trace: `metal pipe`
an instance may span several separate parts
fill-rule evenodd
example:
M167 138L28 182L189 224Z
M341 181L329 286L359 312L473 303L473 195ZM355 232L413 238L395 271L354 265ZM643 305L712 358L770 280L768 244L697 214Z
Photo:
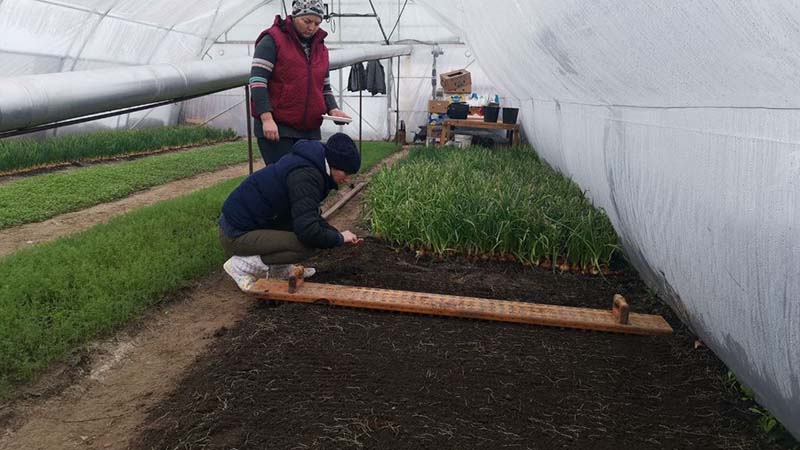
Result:
M55 73L0 79L0 132L27 128L100 113L195 96L243 86L248 82L252 58L248 56L236 58L207 61L197 61L184 64L164 64L73 72ZM374 46L343 49L330 51L330 69L337 69L359 62L410 54L413 48L408 45L398 46Z
M377 13L372 0L369 0L369 3L372 9L374 15L376 19L386 45L390 45L389 39L382 25L382 23L380 17Z
M445 54L437 44L432 50L431 53L433 57L432 70L431 74L432 94L431 98L436 100L437 75L437 60L438 56Z
M181 98L168 100L161 102L154 103L102 113L94 114L64 121L47 123L40 125L23 129L7 131L0 131L0 139L40 131L53 130L54 132L52 137L56 137L56 133L60 127L64 127L111 117L126 115L126 122L124 128L129 128L130 114L136 112L165 106L215 93L220 91L207 93ZM118 120L117 126L120 125Z
M333 13L329 15L329 17L334 18L373 18L378 16L375 14L345 14Z
M344 103L343 96L344 92L343 71L339 69L338 73L339 99L338 104L340 109L344 110ZM339 32L337 33L338 37L339 47L342 47L341 41L342 43L343 35L341 25L341 17L338 20L338 28ZM341 0L338 0L338 10L341 14ZM332 25L336 25L336 20L332 18ZM340 125L340 132L342 128Z
M393 102L394 79L393 58L388 58L387 63L387 73L388 73L386 86L387 90L387 113L386 117L387 135L387 139L391 140L393 135L392 132L392 117L391 117Z
M245 119L247 126L248 155L249 169L249 174L252 174L254 170L253 145L252 139L253 135L253 119L251 116L251 95L249 85L244 85L245 95L245 111L246 109Z
M362 152L363 132L362 134L363 128L363 89L359 91L359 113L358 111L359 117L359 156Z
M395 136L395 142L397 143L398 139L396 138L400 131L400 79L401 65L400 56L397 59L397 75L395 95L396 99L396 113Z
M250 101L249 98L249 92L246 88L245 93L245 99L238 102L234 104L215 114L211 117L204 120L199 126L204 126L216 119L220 117L230 111L243 104L245 104L246 108L249 108ZM141 122L141 118L137 123ZM134 126L131 128L135 128L135 124Z

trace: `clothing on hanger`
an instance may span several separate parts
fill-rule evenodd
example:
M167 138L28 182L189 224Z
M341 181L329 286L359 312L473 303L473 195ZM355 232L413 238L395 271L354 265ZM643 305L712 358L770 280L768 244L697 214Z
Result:
M373 96L377 94L387 94L384 68L378 60L373 60L368 62L366 71L367 75L366 88Z
M347 87L348 91L355 92L361 91L367 89L367 73L362 63L359 62L351 66Z

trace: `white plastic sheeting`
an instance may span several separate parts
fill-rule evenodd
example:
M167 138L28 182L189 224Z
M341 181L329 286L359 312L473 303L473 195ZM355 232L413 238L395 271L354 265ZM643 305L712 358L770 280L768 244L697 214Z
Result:
M520 117L529 140L549 163L575 180L610 217L636 267L711 348L755 391L757 396L796 436L800 436L800 128L800 95L795 82L800 74L800 4L791 0L748 2L675 0L668 2L568 1L556 2L541 0L499 2L418 0L465 40L488 75L521 107Z
M609 215L631 259L642 274L698 333L795 435L800 435L800 125L800 92L795 87L800 68L800 5L792 0L749 2L675 0L668 2L554 1L410 0L391 40L416 42L413 56L401 58L400 114L409 132L425 122L425 104L430 90L431 44L439 43L446 52L437 65L440 72L470 66L475 90L487 94L500 87L504 102L518 107L526 136L548 162L575 180ZM8 76L251 55L253 38L281 11L279 1L199 0L190 3L171 0L0 0L0 76ZM244 110L241 90L195 100L186 106L183 116L193 121L213 119L212 124L243 127ZM345 18L324 25L332 48L384 41L374 18ZM385 97L364 96L365 137L391 137L395 105ZM171 123L177 118L173 107L106 120L105 127L133 126L148 121ZM375 5L387 33L394 27L404 1L376 0ZM334 12L370 13L369 2L360 0L331 0ZM343 91L342 106L354 116L358 99ZM333 73L333 88L339 93L338 75ZM355 124L342 129L357 135Z
M427 102L432 93L431 74L433 59L430 45L414 44L412 55L400 57L400 119L406 124L407 140L413 139L413 132L419 131L418 126L427 124ZM185 122L202 123L210 119L210 125L221 128L231 128L241 135L246 134L246 113L243 89L236 89L187 101L183 114ZM362 94L363 138L369 140L379 140L394 136L396 125L396 99L393 94L390 107L387 95L379 94L374 96L365 90ZM323 136L342 131L356 138L359 133L359 93L347 91L347 83L350 71L350 67L331 72L332 87L340 107L355 119L351 125L338 127L328 121L323 124ZM495 93L494 85L482 72L464 45L448 44L439 46L445 53L437 58L437 67L440 72L462 68L468 65L472 75L473 89L478 92ZM395 58L391 64L386 60L380 60L386 72L387 83L395 89L397 65ZM247 50L246 44L225 44L225 56Z
M225 0L196 0L190 3L167 0L156 0L144 2L137 0L61 0L57 2L40 0L1 0L0 8L0 77L109 67L109 65L137 65L167 62L174 63L199 59L215 40L245 15L269 1Z
M30 75L20 77L0 78L0 132L24 129L89 115L195 96L245 85L250 76L251 57L240 57L213 61L196 61L180 64L162 64L71 72ZM330 67L334 69L348 66L365 60L396 57L411 54L412 48L407 45L375 45L341 49L330 54Z
M162 63L180 63L200 59L216 59L252 55L252 42L260 31L271 24L276 14L283 14L283 1L203 0L189 3L176 0L154 0L143 2L135 0L0 0L0 77ZM373 0L375 11L380 17L385 32L392 42L415 44L414 55L400 59L400 107L393 96L391 101L384 95L372 96L366 92L363 98L363 135L365 139L383 139L394 135L397 109L407 128L407 139L426 121L426 98L430 90L431 52L432 44L441 44L446 54L440 57L439 71L459 69L469 65L476 89L487 89L491 87L463 43L436 18L413 0ZM213 126L234 128L240 134L246 134L246 125L243 89L236 89L187 102L180 106L167 106L53 130L47 133L71 133L106 128L156 126L175 123L179 118L192 123L208 122ZM385 43L384 36L374 17L344 17L324 23L322 27L330 33L327 42L331 49ZM346 91L349 68L341 73L332 72L333 88L344 110L358 118L358 95ZM332 12L344 14L371 14L373 10L368 0L327 0ZM388 82L394 86L397 66L383 60ZM341 129L352 136L359 135L357 122ZM323 132L329 134L340 129L326 122ZM291 0L284 0L290 8Z
M106 68L123 65L138 65L162 63L178 63L200 59L217 38L247 14L272 0L253 1L241 0L197 0L189 3L171 0L57 0L0 0L0 77ZM177 118L177 107L169 106L72 127L72 131L88 129L157 125L174 123Z

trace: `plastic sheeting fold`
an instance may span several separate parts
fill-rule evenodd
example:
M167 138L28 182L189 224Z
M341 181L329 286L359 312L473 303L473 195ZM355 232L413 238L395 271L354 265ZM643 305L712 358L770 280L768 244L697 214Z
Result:
M628 255L641 274L734 372L755 391L758 401L772 411L795 436L800 436L800 214L800 93L793 84L800 72L800 4L789 0L765 2L690 1L622 3L611 0L551 2L542 0L493 3L471 0L458 3L419 0L456 34L463 36L486 72L521 108L520 118L526 134L542 157L585 189L596 204L607 211Z

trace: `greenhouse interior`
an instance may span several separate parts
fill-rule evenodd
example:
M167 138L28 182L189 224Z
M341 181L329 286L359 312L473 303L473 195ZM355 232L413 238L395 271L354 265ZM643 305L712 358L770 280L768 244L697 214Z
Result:
M200 0L191 4L167 0L0 0L0 449L379 449L464 448L800 449L800 97L790 82L800 71L800 4L787 0L747 3L712 0L706 2L342 0Z

